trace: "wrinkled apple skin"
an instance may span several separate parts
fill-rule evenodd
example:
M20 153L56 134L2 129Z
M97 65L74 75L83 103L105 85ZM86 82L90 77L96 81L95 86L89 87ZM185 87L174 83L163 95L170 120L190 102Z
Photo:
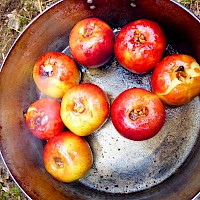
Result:
M63 53L59 52L47 52L47 53L41 56L36 62L34 66L33 73L33 78L36 84L40 91L47 95L51 97L58 98L62 98L63 95L67 90L76 85L79 84L80 78L80 73L77 65L73 59L67 55Z
M61 104L61 117L66 127L74 133L80 136L84 136L89 135L100 128L104 123L108 117L109 113L109 103L108 99L106 95L102 89L96 85L89 83L81 84L74 87L67 91L63 97Z
M194 58L188 55L180 54L175 54L166 57L157 65L152 75L151 83L153 92L164 102L169 105L178 106L185 104L191 101L192 99L200 94L200 67Z
M59 134L49 140L46 144L44 150L43 156L45 168L53 177L60 181L65 182L72 182L77 180L83 177L88 172L91 167L93 163L93 155L91 149L89 145L85 139L76 135L69 131L64 132L60 133Z
M77 23L73 28L70 33L69 39L69 43L70 51L75 60L84 66L90 68L95 68L101 66L107 62L108 62L112 55L113 55L113 51L115 39L113 31L107 23L97 18L87 18Z
M162 29L157 23L150 20L144 19L139 20L135 21L128 24L123 27L118 35L117 34L114 50L116 58L121 65L125 68L134 73L141 74L147 72L156 66L156 65L161 59L166 47L166 40L165 35Z
M165 120L165 110L162 101L154 94L146 90L139 88L133 88L126 90L119 95L114 101L111 107L111 118L114 126L119 133L126 138L137 141L146 140L156 135L160 130L164 124ZM138 114L141 110L144 114ZM132 114L136 111L136 115ZM138 111L137 113L137 109L139 109Z
M51 138L60 132L64 129L64 124L62 121L60 114L61 104L57 101L53 99L49 99L45 98L43 99L37 100L37 101L30 105L27 111L26 116L26 123L32 133L37 137L41 139L47 140Z

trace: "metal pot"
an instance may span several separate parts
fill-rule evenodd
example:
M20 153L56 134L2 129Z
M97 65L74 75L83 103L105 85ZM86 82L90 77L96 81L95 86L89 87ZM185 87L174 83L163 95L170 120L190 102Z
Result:
M140 143L126 140L116 135L109 119L100 131L87 138L94 152L95 162L89 174L79 181L71 183L62 183L56 180L45 171L42 155L45 142L34 137L29 131L25 124L24 115L29 105L42 96L33 82L32 73L33 65L40 56L48 51L62 51L68 54L68 39L70 31L75 24L82 19L90 17L98 17L107 22L117 34L121 27L130 22L138 19L145 18L157 21L165 31L167 38L166 54L177 53L185 53L194 56L200 63L200 20L184 7L172 0L97 0L93 1L79 0L62 0L53 6L35 19L18 38L12 47L3 64L0 75L0 135L1 155L13 179L27 197L34 200L51 199L136 199L161 199L165 200L180 199L185 200L193 198L200 190L200 136L200 100L199 96L187 105L176 108L166 107L167 113L167 121L160 133L152 139ZM92 77L90 71L83 76L82 82L94 82L104 89L113 99L121 91L129 87L140 87L151 89L149 83L151 73L141 76L132 74L121 68L114 58L105 66L94 71Z

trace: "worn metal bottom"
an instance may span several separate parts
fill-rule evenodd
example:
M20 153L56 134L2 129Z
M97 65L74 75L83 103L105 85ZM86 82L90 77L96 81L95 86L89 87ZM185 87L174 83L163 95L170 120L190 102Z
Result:
M94 156L94 164L89 172L80 182L89 187L102 191L112 193L127 193L136 192L147 189L159 184L171 176L184 162L192 150L198 138L200 126L200 100L198 96L189 104L179 107L170 107L166 106L166 121L160 132L157 135L150 139L145 141L132 141L123 137L117 132L112 123L110 117L101 129L86 138L91 146ZM109 63L102 67L95 69L89 69L82 67L82 83L93 83L101 87L107 94L111 104L116 97L124 90L134 87L143 88L151 91L151 72L141 75L134 74L121 67L114 57L113 57ZM68 47L63 51L69 55Z

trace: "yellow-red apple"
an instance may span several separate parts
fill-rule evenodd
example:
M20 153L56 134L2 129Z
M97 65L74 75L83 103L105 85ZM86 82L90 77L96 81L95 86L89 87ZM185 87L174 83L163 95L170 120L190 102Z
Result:
M114 43L115 39L113 31L109 25L105 22L102 20L98 18L87 18L83 20L78 22L73 28L70 33L69 39L69 43L70 51L72 55L75 59L77 61L81 64L86 67L95 68L101 66L107 62L108 62L111 57L113 54Z
M61 118L60 113L61 103L53 99L44 98L44 99L37 100L37 101L30 105L27 111L26 116L26 123L32 133L38 138L47 140L54 136L60 132L64 129L64 125Z
M40 91L49 96L56 98L62 98L63 95L67 90L76 85L79 84L80 78L80 73L77 65L73 59L67 55L63 53L57 52L47 52L47 53L41 56L36 62L34 66L33 73L33 77L36 84Z
M137 141L145 140L150 138L156 135L160 130L164 124L165 120L165 109L162 102L156 95L151 92L144 89L138 88L133 88L126 90L120 94L114 101L111 107L111 118L114 126L119 133L126 138Z
M65 182L72 182L84 177L91 167L93 163L93 155L90 147L86 140L82 137L76 135L69 131L67 131L65 132L60 133L49 140L46 144L44 149L44 153L43 155L45 168L53 177L60 181Z
M121 65L125 68L135 73L141 74L146 72L150 70L155 67L158 62L160 61L165 50L166 44L166 40L165 35L159 24L153 21L145 19L139 19L141 20L134 21L124 26L119 33L116 38L114 49L115 54L116 58Z
M80 136L85 136L91 134L100 128L104 123L108 117L109 113L109 102L107 96L103 90L99 86L89 83L80 84L72 88L65 93L62 99L61 106L61 117L66 127L74 133Z
M200 67L194 58L188 55L180 54L175 54L166 57L157 65L153 73L151 82L153 91L160 99L167 104L171 105L178 106L185 104L191 101L192 99L200 94Z

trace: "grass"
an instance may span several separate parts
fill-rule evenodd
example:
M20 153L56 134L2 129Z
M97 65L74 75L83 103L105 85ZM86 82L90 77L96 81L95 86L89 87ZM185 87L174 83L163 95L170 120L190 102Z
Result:
M2 34L1 33L0 40L0 66L10 47L14 41L17 37L24 29L30 22L33 19L40 13L44 11L47 7L59 0L17 0L20 2L18 2L14 0L1 0L0 5L1 10L0 11L0 30Z
M10 198L10 199L15 200L19 200L19 198L22 194L20 190L17 186L14 186L11 188L10 189L8 188L5 189L1 183L0 185L1 193L0 200L6 200ZM21 197L20 199L22 199Z

